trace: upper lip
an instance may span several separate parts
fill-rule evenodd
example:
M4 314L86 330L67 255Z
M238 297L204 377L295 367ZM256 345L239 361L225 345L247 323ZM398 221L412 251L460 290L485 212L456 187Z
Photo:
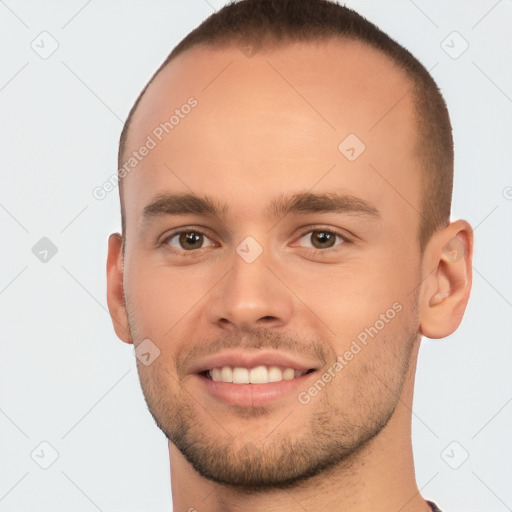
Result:
M273 350L239 350L237 351L227 351L199 359L192 369L192 373L201 373L214 368L220 368L225 366L236 367L251 368L259 366L278 366L301 371L314 370L318 369L321 365L318 361Z

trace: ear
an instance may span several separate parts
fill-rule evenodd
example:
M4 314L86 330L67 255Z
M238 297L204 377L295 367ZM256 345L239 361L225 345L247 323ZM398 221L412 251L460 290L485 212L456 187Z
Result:
M424 336L436 339L446 337L455 331L460 324L468 302L472 281L473 230L466 221L459 220L449 224L446 228L434 234L425 249L422 268L422 285L420 291L420 331Z
M107 270L107 299L109 311L112 319L114 329L118 337L123 341L127 343L133 343L129 328L128 320L125 307L123 283L123 271L122 238L119 233L114 233L109 236L108 245L108 254L106 270Z

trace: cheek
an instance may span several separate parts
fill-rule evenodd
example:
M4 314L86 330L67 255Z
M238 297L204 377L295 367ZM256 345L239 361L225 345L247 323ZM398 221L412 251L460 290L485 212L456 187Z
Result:
M292 265L281 269L282 278L306 307L310 309L339 336L345 338L349 334L354 334L354 329L361 329L373 324L389 309L397 302L403 304L410 300L410 292L417 286L419 271L418 265L413 265L412 260L399 261L395 254L385 252L380 249L373 254L369 253L363 257L352 258L340 265L311 265L306 269L300 269Z
M414 290L417 285L419 272L419 258L407 258L399 259L399 254L392 250L384 251L381 247L372 254L368 251L364 258L353 258L340 265L318 265L310 267L308 272L299 272L297 268L288 267L283 278L304 304L304 314L317 323L318 332L324 333L326 341L331 340L331 348L336 355L345 357L351 368L361 367L376 358L393 360L408 342L415 322Z
M170 335L174 326L187 314L199 299L201 295L196 278L184 277L183 274L164 267L152 265L147 261L138 261L134 258L125 269L125 293L129 308L129 313L141 336L157 340L162 339Z
M338 371L330 389L330 398L333 403L344 404L359 404L360 411L366 414L390 404L400 395L414 343L418 336L417 327L417 310L414 298L409 298L407 302L394 304L377 315L363 320L364 313L355 322L359 322L358 326L353 325L351 332L343 331L342 339L337 338L335 350L338 356Z
M162 328L167 319L172 320L172 314L173 306L169 291L164 281L155 279L156 276L146 275L142 271L131 282L126 292L132 306L132 312L136 314L137 321L146 327L150 326Z

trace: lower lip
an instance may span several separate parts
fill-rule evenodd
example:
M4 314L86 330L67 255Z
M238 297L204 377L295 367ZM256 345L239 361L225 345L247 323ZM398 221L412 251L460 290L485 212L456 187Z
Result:
M250 408L251 407L259 407L267 405L281 398L286 397L294 393L297 395L300 389L306 389L305 382L318 372L314 371L300 377L288 380L263 384L237 384L225 382L214 381L201 374L197 375L210 395L227 404Z

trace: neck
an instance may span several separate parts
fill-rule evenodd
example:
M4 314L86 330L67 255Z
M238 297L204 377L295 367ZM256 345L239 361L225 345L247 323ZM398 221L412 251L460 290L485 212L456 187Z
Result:
M430 512L430 507L419 493L415 479L411 437L411 414L416 354L411 359L411 366L398 404L391 418L379 435L368 442L356 453L342 463L292 488L254 492L250 493L226 487L206 479L198 474L173 444L169 442L173 507L174 512L227 512L243 510L247 512L295 511L301 509L313 512L329 510L335 512L356 512L400 510L400 512Z

